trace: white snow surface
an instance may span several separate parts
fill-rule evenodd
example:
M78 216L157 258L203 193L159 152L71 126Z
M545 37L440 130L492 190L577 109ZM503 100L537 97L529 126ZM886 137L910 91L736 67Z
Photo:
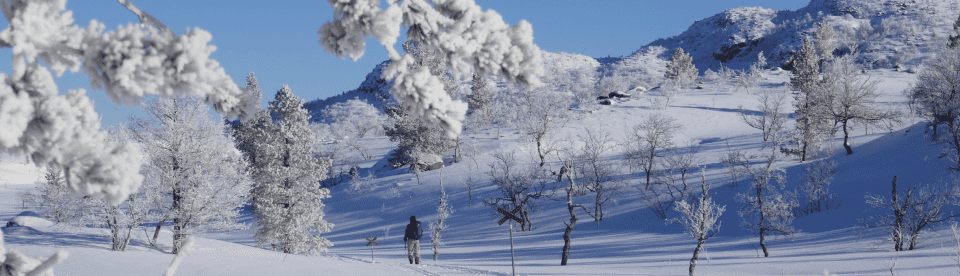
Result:
M842 201L842 207L796 219L794 226L802 232L793 239L776 238L769 242L772 257L762 258L755 237L740 226L733 194L747 187L728 188L718 158L730 148L752 151L760 149L760 132L739 121L737 105L755 106L755 96L706 83L705 89L690 89L664 111L652 110L648 97L657 97L657 90L607 106L600 107L565 125L556 137L571 140L577 133L603 128L620 141L639 116L662 111L685 127L675 141L698 140L715 200L729 210L723 214L721 232L706 244L707 250L696 270L698 275L821 275L826 271L832 274L887 275L892 264L899 275L942 275L956 273L958 265L946 252L955 252L949 230L940 224L925 235L918 250L895 253L890 243L881 243L883 231L857 232L857 220L879 211L864 204L866 194L889 195L890 180L897 174L901 184L946 182L950 175L939 158L940 146L930 143L922 123L911 123L893 132L857 129L853 142L855 155L836 155L839 172L830 188ZM179 264L180 275L511 275L508 225L498 226L492 209L483 205L481 199L499 193L490 186L487 163L492 162L491 154L498 149L518 151L528 164L534 164L532 146L519 142L513 130L498 140L491 133L466 131L464 138L477 142L481 151L475 162L469 158L454 164L447 155L442 181L455 212L448 218L438 262L433 260L428 239L424 239L421 246L422 266L408 265L401 235L410 215L416 215L425 225L436 219L441 170L420 173L421 185L408 170L385 168L387 155L394 145L385 137L361 138L375 153L373 159L359 163L362 175L372 172L376 177L373 191L359 195L350 191L348 182L332 188L332 198L325 200L327 220L335 224L334 231L325 235L335 246L320 256L289 255L256 247L252 229L228 232L211 232L196 239L196 249ZM573 233L573 247L568 266L559 267L564 221L568 220L564 202L545 200L533 217L534 231L513 233L518 275L685 275L695 241L684 234L679 224L668 225L654 217L635 189L629 188L617 202L607 207L605 219L598 224L582 215ZM78 229L38 222L38 218L18 218L30 227L5 227L5 246L35 257L47 257L60 248L69 251L71 256L55 268L56 275L160 275L174 257L145 244L143 230L136 234L128 252L110 252L108 229ZM916 75L888 70L871 70L871 74L882 80L880 102L897 106L906 106L901 92ZM15 193L32 189L34 184L0 185L0 221L9 221L23 210ZM21 159L4 157L0 166L0 179L27 178L41 176ZM802 165L793 158L779 164L787 169L788 187L798 187L802 178ZM772 89L788 80L790 73L769 71L763 87ZM475 184L473 206L469 205L465 181L471 177ZM170 250L170 231L161 233L160 249ZM378 237L379 245L373 248L373 258L364 238ZM244 222L255 226L256 220L245 210ZM633 174L631 182L638 183L643 174ZM589 198L576 198L577 203L589 204ZM622 156L612 153L609 157L618 161ZM546 166L559 169L555 160Z

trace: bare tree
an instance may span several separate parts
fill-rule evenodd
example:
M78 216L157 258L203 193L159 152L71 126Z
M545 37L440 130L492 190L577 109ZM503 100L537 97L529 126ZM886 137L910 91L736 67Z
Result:
M649 189L654 171L656 167L657 158L662 156L659 151L672 147L673 143L672 138L682 127L676 123L674 119L658 113L655 113L648 116L638 124L633 127L628 134L624 146L624 154L631 164L632 168L641 168L646 174L646 184L644 189Z
M753 114L742 108L742 104L739 108L739 112L743 121L753 128L761 130L763 134L763 142L769 141L771 133L774 129L781 129L787 118L787 114L784 113L785 109L788 104L788 98L789 94L781 90L763 90L758 96L758 111Z
M529 214L536 208L536 200L550 195L546 185L549 178L541 167L520 167L513 152L498 151L493 154L495 161L490 166L489 174L493 185L502 193L498 196L493 196L484 200L485 205L493 207L506 207L503 209L512 209L522 205L520 213L521 223L521 230L532 230L532 221Z
M875 80L865 74L861 65L857 64L853 55L847 55L829 62L826 67L824 76L826 92L832 100L829 104L829 114L834 122L834 131L838 123L843 131L844 139L843 145L848 155L854 154L849 142L850 124L855 121L868 125L877 125L882 120L896 118L895 114L883 112L876 106L875 101L878 96L877 87L879 80Z
M840 204L839 199L835 198L835 195L829 192L829 187L836 172L837 161L830 157L816 160L804 167L805 172L805 176L801 191L806 195L808 200L806 204L801 205L796 213L797 216L805 215L830 209L837 208Z
M736 195L736 199L742 204L737 213L745 220L740 225L747 227L759 237L759 242L765 257L769 257L769 251L765 242L767 235L779 234L790 237L797 232L791 225L794 218L794 211L797 205L795 198L790 196L785 190L784 184L786 179L783 169L776 166L781 157L779 147L785 140L785 134L779 129L772 131L771 139L762 150L767 152L751 155L728 155L735 158L728 161L739 174L748 176L751 183L747 190ZM780 183L776 185L772 182Z
M694 275L694 271L699 259L699 255L703 250L703 246L707 240L715 235L719 230L721 225L719 218L725 210L725 206L720 206L713 201L709 194L710 187L706 184L705 177L702 171L701 176L702 195L696 202L687 203L685 199L677 203L675 210L681 214L681 217L671 221L674 223L678 223L684 226L687 234L697 240L697 245L690 262L689 271L689 275Z
M578 220L575 209L579 207L588 215L597 220L597 217L592 214L583 204L574 204L573 199L579 188L574 176L570 173L566 174L561 174L561 177L565 175L570 185L562 188L566 194L566 203L570 218L569 222L563 222L566 226L563 237L564 241L562 252L561 266L565 266L569 260L570 250L572 243L572 239L571 235ZM568 158L568 160L564 160L559 151L555 152L563 165L563 171L574 171L576 161L572 158Z
M691 140L684 147L674 147L669 150L667 155L662 158L663 168L655 172L654 183L645 195L651 209L659 219L667 219L667 211L671 210L676 203L692 195L687 179L702 160L697 155L700 149L698 144L695 140Z
M593 216L598 224L603 218L603 205L617 197L625 184L620 177L619 167L616 162L604 158L604 154L612 151L614 146L613 140L610 133L602 130L594 130L586 129L584 134L578 136L578 140L584 144L578 151L575 157L576 162L567 173L577 175L586 191L592 193L594 198L594 212Z
M867 203L876 208L889 209L893 214L883 214L872 216L862 221L863 226L867 228L880 227L890 227L890 238L893 242L895 251L914 250L924 229L935 224L947 221L960 215L947 209L958 206L956 181L946 185L925 185L921 188L917 183L907 189L905 194L899 195L897 191L897 178L895 175L892 182L892 190L890 199L877 195L867 195Z
M520 89L520 94L524 102L517 110L518 117L517 127L524 141L535 143L538 156L540 160L539 166L541 167L545 165L547 155L554 150L550 137L555 129L562 127L571 117L569 110L569 101L567 97L558 93L544 89Z

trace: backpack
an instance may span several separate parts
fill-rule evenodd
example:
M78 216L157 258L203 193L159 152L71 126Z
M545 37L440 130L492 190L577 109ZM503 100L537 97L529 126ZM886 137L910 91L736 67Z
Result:
M423 230L421 226L421 224L418 220L417 224L417 228L416 231L414 235L414 239L419 240L422 238Z

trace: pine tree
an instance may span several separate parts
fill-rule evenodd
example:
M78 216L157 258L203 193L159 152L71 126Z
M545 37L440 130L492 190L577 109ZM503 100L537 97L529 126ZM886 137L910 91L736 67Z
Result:
M270 102L269 111L274 122L262 119L257 122L257 137L261 139L256 147L257 162L251 169L253 175L257 176L255 187L254 208L259 227L255 237L260 246L271 244L272 249L295 254L316 253L334 245L319 234L331 231L334 225L325 221L322 200L331 197L327 188L320 188L319 181L324 179L331 164L330 160L323 158L317 158L310 154L316 139L308 128L309 116L306 110L302 108L303 101L293 94L288 86L284 85L277 93L274 101Z
M828 119L829 106L830 100L824 96L819 67L820 58L817 52L817 46L809 39L804 39L800 49L792 59L793 69L792 67L791 85L798 91L795 95L795 105L797 117L796 122L796 133L792 140L799 145L799 149L790 150L790 152L801 156L801 162L806 160L807 153L810 149L819 147L820 142L824 140L830 132L831 123Z
M698 71L692 62L692 57L683 51L683 49L678 47L674 51L669 64L667 65L667 69L664 76L679 85L684 85L693 81L698 74Z
M485 78L481 74L474 73L472 79L472 93L468 99L468 105L471 112L476 112L480 109L485 108L490 102L490 93L487 87L487 83Z

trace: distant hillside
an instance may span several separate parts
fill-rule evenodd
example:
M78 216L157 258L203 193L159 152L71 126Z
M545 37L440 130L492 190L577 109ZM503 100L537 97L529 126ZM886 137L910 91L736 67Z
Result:
M727 10L694 23L685 32L672 37L655 40L636 51L634 55L645 53L647 48L659 46L669 49L681 47L692 55L694 62L702 72L708 68L715 70L722 64L731 68L745 68L755 61L758 53L763 52L771 66L782 66L798 48L804 36L811 35L819 22L826 21L836 32L835 38L839 48L835 55L860 49L862 62L871 64L873 68L890 68L897 65L910 66L918 65L921 57L946 44L946 37L953 33L952 26L960 9L960 0L812 0L808 5L795 11L766 9L759 7L743 7Z
M387 60L379 64L369 73L358 88L324 99L317 99L306 102L304 106L310 113L312 121L320 121L322 110L332 104L356 98L366 101L383 111L383 107L394 101L389 91L394 82L384 80L380 78L383 69L389 65L391 61ZM563 71L585 67L595 70L600 67L600 62L593 58L584 55L564 53L554 53L543 51L542 56L545 69L554 71L559 70ZM469 75L460 80L460 91L453 97L463 100L471 93L471 80ZM506 89L504 81L492 76L488 76L488 83L494 91Z

